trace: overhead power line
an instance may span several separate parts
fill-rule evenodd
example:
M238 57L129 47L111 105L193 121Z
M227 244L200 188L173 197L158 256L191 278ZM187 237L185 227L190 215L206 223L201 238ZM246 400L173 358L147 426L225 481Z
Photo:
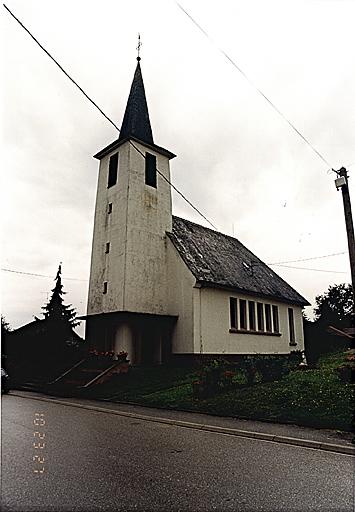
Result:
M317 269L291 266L280 263L268 263L269 266L278 266L286 268L302 270L309 270L317 272L335 273L342 274L347 274L347 272L336 271L330 270ZM35 273L20 271L12 269L5 268L1 268L1 271L22 275L40 277L48 278L53 279L53 276ZM86 282L89 280L71 277L63 277L63 280L70 280L75 281ZM294 260L297 261L307 261L305 260ZM336 253L339 254L345 254L343 253ZM254 263L253 265L259 265Z
M347 274L347 272L329 270L317 269L312 268L298 267L280 264L273 264L273 265L285 268L295 269L302 270L306 270L318 272L332 273L341 274Z
M117 126L102 110L88 95L79 85L65 70L59 63L45 48L38 40L26 27L11 11L4 3L3 5L10 14L19 24L29 35L36 43L69 79L80 91L95 107L114 127L119 130Z
M156 171L181 197L203 218L217 231L219 231L218 230L214 224L192 204L190 200L187 199L185 195L176 188L175 185L168 180L163 173L162 174L156 166ZM136 151L142 155L145 160L146 157L142 151L137 147L135 145L131 140L129 140L130 144L136 149Z
M21 271L5 268L1 268L1 271L12 273L25 275L32 276L49 278L54 279L53 276L46 275L34 273L27 272ZM87 280L83 279L76 278L70 277L63 277L63 280L71 280L76 281L87 282Z
M97 104L84 90L69 74L59 63L51 54L38 40L30 31L11 11L4 3L3 5L9 13L35 42L67 77L80 91L110 123L120 132L120 130L116 124L103 111ZM156 167L157 172L187 203L191 207L205 220L216 230L217 230L216 226L196 207L193 204L190 200L188 200L184 194L164 176L164 174ZM142 157L146 160L146 156L135 146L130 139L129 142Z
M327 258L340 255L346 254L346 251L342 251L344 252L341 252L325 255L318 256L300 259L284 261L272 263L268 263L268 265L279 265L283 264L300 262L313 260Z
M263 92L259 87L254 84L254 83L239 66L223 49L216 45L214 41L206 31L192 16L189 12L188 12L175 0L175 2L180 9L193 23L204 35L210 42L216 46L220 53L232 64L235 69L237 69L248 82L269 104L289 125L315 153L328 167L328 168L332 169L332 167L329 163L315 147L311 143L280 110Z

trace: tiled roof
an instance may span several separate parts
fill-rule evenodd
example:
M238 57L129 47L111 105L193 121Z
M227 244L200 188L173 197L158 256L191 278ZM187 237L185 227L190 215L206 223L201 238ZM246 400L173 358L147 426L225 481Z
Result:
M264 297L269 297L282 302L286 302L303 306L310 303L297 292L271 269L236 239L192 222L174 216L172 233L167 233L178 252L189 269L201 285L208 287L215 287L228 289Z

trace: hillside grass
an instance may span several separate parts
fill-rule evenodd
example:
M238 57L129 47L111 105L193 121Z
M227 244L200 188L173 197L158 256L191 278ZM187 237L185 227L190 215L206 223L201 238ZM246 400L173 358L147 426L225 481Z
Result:
M119 376L100 388L100 397L116 401L129 401L139 404L170 409L181 409L198 412L202 412L225 416L293 423L301 425L332 429L351 430L352 420L354 384L345 384L340 381L336 369L346 361L347 352L330 354L321 358L316 369L297 370L278 381L267 383L258 383L248 387L243 382L242 375L237 375L235 387L227 392L217 394L204 400L193 399L191 382L196 378L196 372L191 368L154 367L148 368L133 368L129 376Z

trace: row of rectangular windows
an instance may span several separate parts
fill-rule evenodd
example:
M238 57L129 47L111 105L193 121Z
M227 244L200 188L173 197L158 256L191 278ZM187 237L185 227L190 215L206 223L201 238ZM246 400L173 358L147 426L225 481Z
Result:
M249 301L242 299L230 298L230 314L231 328L233 329L257 331L262 331L279 333L279 326L278 307L273 305L260 303L260 302Z
M152 187L157 188L157 177L156 160L156 156L146 152L145 155L145 183ZM110 156L108 172L108 179L107 188L114 186L117 182L118 170L119 158L119 154L118 152Z
M230 319L231 329L244 331L259 332L279 333L279 320L278 307L275 305L266 304L258 302L256 304L256 315L255 312L255 302L242 299L230 298ZM290 344L295 344L295 337L294 316L292 308L288 308L288 319ZM107 294L108 286L108 282L103 282L103 294ZM238 301L239 303L239 310L238 307Z
M278 306L242 299L230 297L230 326L232 330L273 333L280 334ZM288 318L290 343L295 344L295 333L293 309L288 307Z

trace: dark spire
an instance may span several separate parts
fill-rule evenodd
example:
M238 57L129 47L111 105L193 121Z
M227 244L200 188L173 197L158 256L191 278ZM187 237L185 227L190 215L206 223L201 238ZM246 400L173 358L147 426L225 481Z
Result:
M138 55L137 60L137 64L124 116L119 137L120 140L130 137L134 137L149 144L154 144L152 131L150 123L149 115L142 75L140 65L140 58Z

